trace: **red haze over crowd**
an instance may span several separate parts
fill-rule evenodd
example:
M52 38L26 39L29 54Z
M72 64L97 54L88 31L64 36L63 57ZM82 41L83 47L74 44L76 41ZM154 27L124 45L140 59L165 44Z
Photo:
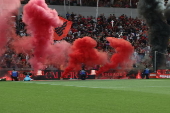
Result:
M113 68L117 68L119 66L124 67L129 65L126 64L130 64L130 57L133 53L133 48L131 44L127 41L123 39L119 39L108 37L107 39L112 47L116 50L109 62L108 56L106 52L102 52L96 49L97 43L95 40L90 37L86 37L80 38L74 41L72 45L66 41L62 41L58 43L54 44L53 37L54 28L61 26L63 22L59 18L58 13L54 10L50 9L45 2L45 0L30 0L29 3L24 6L23 11L23 21L26 25L27 32L30 36L20 38L22 37L16 36L13 32L13 39L12 46L16 53L20 53L20 52L24 53L29 54L30 58L29 61L32 67L36 71L39 69L44 69L46 65L53 65L56 67L62 65L66 67L62 77L63 77L73 70L80 70L83 63L88 67L92 67L95 65L102 65L98 73L98 74ZM11 32L3 31L5 26L5 28L11 27L3 17L11 17L12 12L19 8L19 3L17 4L17 0L14 0L9 2L15 1L16 3L14 6L11 6L10 11L1 14L0 18L2 18L0 24L4 28L0 27L1 32L1 45L0 43L1 54L4 46L6 46L8 41L7 34Z
M88 67L89 66L93 66L97 64L100 65L104 65L107 61L107 54L103 52L100 52L96 49L94 48L97 46L97 42L93 39L90 37L82 37L84 38L80 38L74 41L76 42L73 42L72 51L69 55L70 59L68 65L68 66L65 70L63 74L63 78L68 72L75 70L77 71L81 69L82 64L84 64Z
M12 27L11 26L13 21L14 23L14 15L17 14L18 10L18 9L20 6L20 0L0 0L0 51L1 49L0 54L1 56L5 51L5 47L7 43L10 39L10 37L9 39L10 35L8 31L10 31Z
M109 42L111 47L113 47L116 51L115 55L114 53L110 60L110 62L106 64L102 67L101 67L97 73L98 74L102 74L100 73L110 70L108 69L113 69L118 67L119 65L123 70L126 67L128 67L132 65L132 60L130 59L132 54L133 54L134 50L133 47L130 42L127 41L123 39L119 39L111 37L107 37L107 39Z

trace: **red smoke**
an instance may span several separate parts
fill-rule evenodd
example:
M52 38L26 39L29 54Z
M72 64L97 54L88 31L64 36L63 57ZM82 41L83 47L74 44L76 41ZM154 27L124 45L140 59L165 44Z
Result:
M56 27L60 27L58 26L62 25L62 21L59 19L58 14L55 10L51 10L47 5L45 2L45 0L30 0L29 3L24 6L23 18L23 22L27 25L28 34L29 32L33 38L34 36L33 47L34 45L33 52L34 58L33 56L30 60L31 65L33 66L34 70L36 70L44 68L44 63L46 63L46 58L47 58L49 54L48 54L51 48L51 44L53 44L53 28ZM26 44L25 46L27 46Z
M17 34L12 33L13 35L12 34L13 40L11 43L11 48L13 48L17 54L21 53L25 53L31 55L33 51L34 45L33 47L34 39L34 38L28 36L26 37L22 37L15 35Z
M71 44L65 41L60 41L62 42L59 42L54 45L52 45L50 46L48 51L46 51L46 53L47 55L45 64L48 65L48 64L50 65L54 65L54 66L59 68L61 66L66 67L66 66L68 59L68 55L71 50Z
M14 21L15 18L11 16L15 16L16 15L18 11L17 9L19 8L20 4L20 0L0 0L0 41L1 39L0 44L0 55L2 55L5 51L5 46L6 46L10 36L9 30L10 31L12 27L13 27L15 26L11 24L15 22Z
M69 55L70 58L68 66L65 70L62 76L64 78L70 71L75 70L80 70L81 68L82 63L86 65L87 66L93 66L97 64L102 65L106 63L107 61L107 55L106 53L97 51L98 50L94 48L97 46L97 42L93 39L90 37L83 37L85 38L80 38L74 41L72 48L72 52Z
M102 67L101 67L97 73L97 75L98 75L104 72L110 70L108 69L113 69L119 67L117 66L121 66L121 68L127 67L131 66L132 62L132 60L130 58L134 51L134 49L130 42L127 41L123 39L119 39L111 37L107 37L107 39L110 43L110 46L114 48L116 51L116 53L111 57L110 62L111 63L108 63Z

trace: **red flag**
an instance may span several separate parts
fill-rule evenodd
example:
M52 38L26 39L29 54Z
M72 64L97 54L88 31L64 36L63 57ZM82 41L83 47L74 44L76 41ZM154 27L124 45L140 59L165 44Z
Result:
M69 21L61 17L59 18L63 21L63 25L60 27L58 27L54 29L54 40L60 40L66 37L71 27L72 23L72 21Z

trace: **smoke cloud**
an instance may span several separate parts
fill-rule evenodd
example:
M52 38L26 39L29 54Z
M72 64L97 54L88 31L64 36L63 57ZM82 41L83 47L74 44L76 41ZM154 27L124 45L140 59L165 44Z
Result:
M157 51L156 60L156 66L157 68L161 68L161 67L165 66L165 55L169 40L170 34L170 28L168 24L166 23L166 18L164 16L163 12L164 10L166 11L166 15L165 15L167 18L168 16L167 20L169 20L169 14L167 14L167 10L165 10L164 3L164 0L139 0L138 9L139 13L142 18L146 20L147 25L149 26L149 30L148 35L149 33L149 40L152 48L153 64L155 66L154 60L155 58L155 51Z
M104 72L109 70L110 69L116 69L119 65L122 69L123 70L126 66L126 68L128 67L132 67L132 62L131 57L134 51L134 49L130 42L127 41L123 39L119 39L111 37L107 37L107 39L109 42L111 47L113 47L116 51L115 55L114 53L110 60L110 63L105 64L103 67L101 67L97 73L97 75L98 75Z
M63 68L66 67L67 64L69 59L68 57L70 52L71 52L71 44L65 41L62 41L55 44L50 46L48 51L46 51L47 56L46 59L46 63L44 64L49 65L54 65L56 67L60 68L61 65Z
M74 41L73 45L71 49L73 51L69 54L70 60L69 58L69 63L62 76L63 78L71 71L76 70L76 71L81 69L82 64L84 64L87 66L85 67L92 66L93 66L97 64L99 65L103 65L108 62L107 54L103 52L100 52L96 49L94 48L97 46L97 42L93 39L90 37L82 37L84 38L80 38Z
M164 15L166 19L168 24L170 25L170 2L169 0L166 6L166 8L164 12Z
M0 55L2 55L5 51L5 46L6 46L8 41L10 40L10 36L9 32L14 25L13 26L11 25L15 23L14 22L15 18L11 16L16 16L16 15L18 11L19 6L20 8L20 0L0 0L0 41L1 39L0 44Z
M59 18L58 14L55 10L51 10L47 5L45 2L45 0L30 0L29 3L24 6L23 18L23 22L27 25L27 30L30 35L34 38L34 40L32 44L34 47L33 53L34 57L31 58L30 61L31 64L34 69L34 70L43 69L46 62L46 59L48 56L49 51L51 51L51 44L53 44L53 28L55 27L59 27L63 23Z
M21 53L25 53L31 55L33 51L34 45L33 47L34 38L29 36L25 37L27 36L21 37L17 35L16 36L15 30L12 30L11 35L13 40L10 42L10 48L12 48L17 54Z

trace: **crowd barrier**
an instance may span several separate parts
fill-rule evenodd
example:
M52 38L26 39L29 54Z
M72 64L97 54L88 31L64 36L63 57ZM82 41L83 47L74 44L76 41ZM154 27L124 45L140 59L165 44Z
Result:
M17 70L19 74L19 80L23 80L25 76L23 73L25 72L29 72L33 74L32 75L31 78L35 80L60 80L61 78L61 76L63 72L62 70L39 70L36 74L33 70L29 69L24 69L26 70ZM114 70L106 72L103 73L98 76L96 76L96 70L86 70L86 79L123 79L128 78L127 76L127 72L123 71L125 72L118 71L120 72ZM6 78L7 80L11 80L11 75L12 69L10 70L4 69L6 70L1 69L0 72L0 78ZM64 79L80 79L80 76L78 71L73 71L71 72L70 72L66 75Z
M163 79L167 78L170 78L170 69L158 69L156 73L150 73L150 78L165 78Z
M159 69L158 71L157 69L156 78L170 78L170 69Z
M128 71L119 71L111 70L103 73L97 76L96 75L96 70L86 70L86 79L134 79L139 76L141 76L141 73L137 72L133 72L131 73ZM22 81L25 77L24 72L28 72L32 73L32 74L31 78L35 80L60 80L63 72L63 70L51 69L43 70L39 70L39 71L35 73L32 69L15 69L18 71L19 75L19 80L21 80ZM170 69L160 69L155 73L150 73L150 78L170 78ZM7 79L5 80L11 80L11 75L12 69L0 69L0 79L5 78ZM64 79L80 79L80 76L78 71L72 71L67 74ZM141 77L140 78L141 80Z

